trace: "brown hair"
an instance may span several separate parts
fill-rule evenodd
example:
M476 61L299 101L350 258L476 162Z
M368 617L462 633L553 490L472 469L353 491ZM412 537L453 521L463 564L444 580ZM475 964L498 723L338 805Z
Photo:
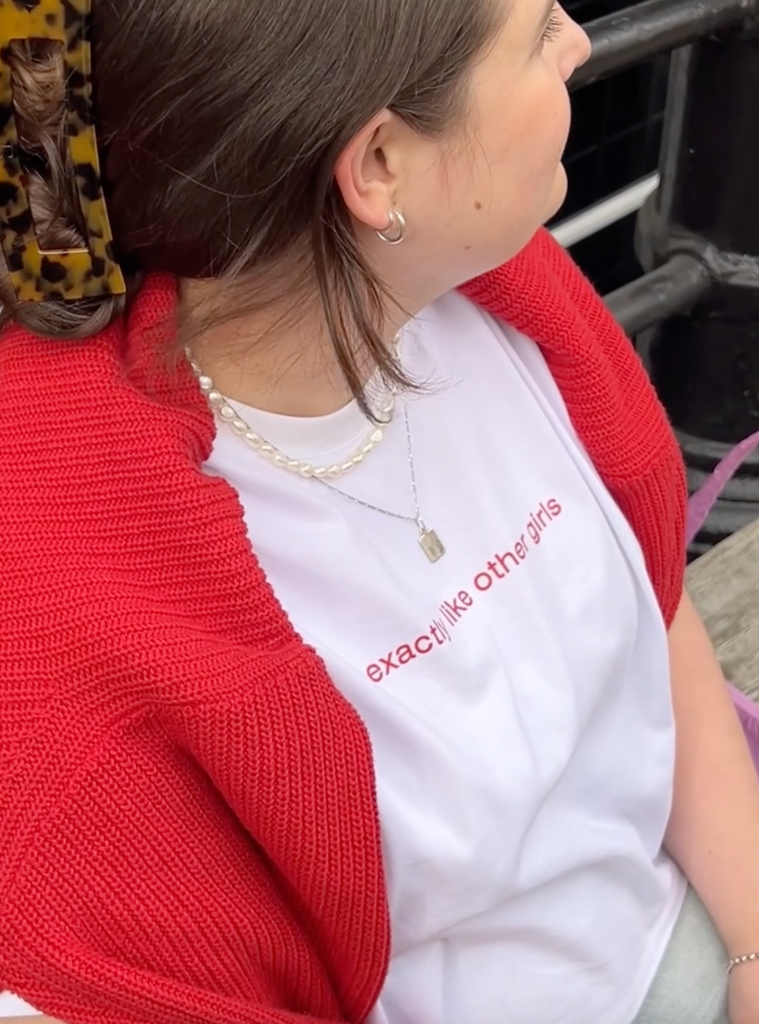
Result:
M345 145L379 110L389 107L420 133L437 135L464 113L467 72L496 30L493 0L94 0L92 34L95 103L107 200L118 256L133 287L143 273L160 269L188 279L243 274L248 291L273 268L294 267L301 283L316 285L341 369L354 395L362 396L355 349L356 340L385 375L397 380L399 372L380 339L382 288L363 260L332 176L336 160ZM40 246L45 250L81 245L80 216L65 158L64 68L53 46L27 43L13 46L14 92L20 138ZM121 311L123 299L19 304L0 274L4 315L43 335L83 338L100 330Z

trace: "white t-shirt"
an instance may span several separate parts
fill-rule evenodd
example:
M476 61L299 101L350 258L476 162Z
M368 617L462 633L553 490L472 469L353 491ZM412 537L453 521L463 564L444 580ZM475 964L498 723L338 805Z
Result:
M352 502L324 484L290 475L261 459L225 426L220 426L207 470L226 478L239 494L253 547L296 630L322 655L336 685L362 715L373 745L392 929L391 968L373 1019L386 1024L631 1024L653 979L681 906L685 881L661 848L672 799L674 737L665 628L636 538L584 453L542 356L534 343L497 323L456 294L438 301L403 331L400 354L405 367L425 388L407 401L421 516L447 547L442 560L431 564L418 545L416 525ZM325 465L346 460L367 430L366 422L354 403L329 417L292 419L239 407L244 419L288 455ZM360 467L334 485L370 504L407 516L415 511L402 403L383 440Z

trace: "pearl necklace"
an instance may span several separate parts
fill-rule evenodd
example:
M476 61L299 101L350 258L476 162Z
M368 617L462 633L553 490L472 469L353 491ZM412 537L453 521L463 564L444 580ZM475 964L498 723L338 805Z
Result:
M213 412L223 421L254 451L274 466L305 478L326 479L336 479L352 471L380 444L384 437L384 429L392 420L395 409L395 395L391 393L379 409L379 421L382 425L373 427L353 454L342 463L329 466L315 466L302 460L291 458L251 428L215 387L213 381L201 368L188 352L188 358L201 390Z
M188 360L211 410L254 450L273 465L305 478L314 479L343 497L359 505L382 514L414 523L418 532L418 544L430 562L438 562L445 553L445 548L435 530L428 529L421 517L411 434L407 406L404 401L404 418L414 506L414 515L402 514L370 503L334 487L331 481L349 472L362 463L368 454L382 441L384 434L382 427L375 427L360 448L346 462L328 467L316 467L304 461L290 458L251 429L215 387L211 378L203 372L188 350ZM395 394L391 393L380 411L384 426L391 422L395 409Z

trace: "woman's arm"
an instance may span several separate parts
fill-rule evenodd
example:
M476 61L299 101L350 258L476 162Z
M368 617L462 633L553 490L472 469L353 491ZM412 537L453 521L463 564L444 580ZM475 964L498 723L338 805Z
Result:
M684 595L669 634L672 688L677 735L677 750L673 810L667 836L667 847L707 907L731 955L759 950L759 784L748 747L709 637L690 597Z
M672 689L677 735L673 810L666 838L666 846L708 909L731 957L759 950L759 783L741 726L731 700L713 646L690 598L685 593L669 633ZM748 1002L732 1022L759 1021L759 963L744 966L734 971L735 987Z

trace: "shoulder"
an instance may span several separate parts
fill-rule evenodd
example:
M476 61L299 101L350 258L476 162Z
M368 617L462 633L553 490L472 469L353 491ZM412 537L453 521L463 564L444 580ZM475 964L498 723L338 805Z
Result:
M544 229L511 262L465 285L462 293L536 342L541 350L578 434L597 470L634 528L642 547L665 618L670 623L682 594L685 557L685 516L687 495L683 462L671 427L636 351L588 280Z
M14 731L5 727L26 706L28 719L46 722L53 731L57 713L82 716L82 722L134 713L150 702L170 702L186 691L197 693L196 681L176 670L192 646L199 661L229 650L230 642L246 643L256 622L256 640L278 653L296 644L250 551L236 497L223 482L203 474L201 467L213 440L214 424L187 368L177 369L175 377L143 358L139 344L147 318L136 328L118 323L98 337L79 342L39 339L15 328L0 338L0 530L2 539L4 583L0 591L0 620L3 624L0 657L0 730L14 743ZM140 301L157 304L149 287ZM211 643L217 632L228 642Z

